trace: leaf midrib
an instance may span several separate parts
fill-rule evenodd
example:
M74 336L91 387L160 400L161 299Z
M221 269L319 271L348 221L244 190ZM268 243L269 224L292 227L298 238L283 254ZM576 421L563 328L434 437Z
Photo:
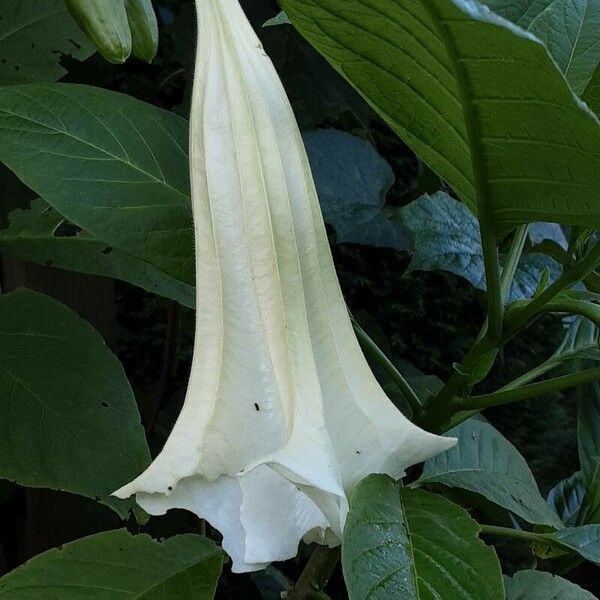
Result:
M474 196L473 201L477 209L477 214L481 223L482 229L493 230L493 216L491 206L484 200L487 196L487 185L485 175L485 169L482 158L483 154L481 143L482 139L479 123L475 117L476 109L472 101L468 81L461 63L453 40L433 4L432 0L419 0L422 7L428 13L433 24L442 40L452 66L460 101L460 107L467 137L467 143L473 179ZM455 5L453 0L451 5Z

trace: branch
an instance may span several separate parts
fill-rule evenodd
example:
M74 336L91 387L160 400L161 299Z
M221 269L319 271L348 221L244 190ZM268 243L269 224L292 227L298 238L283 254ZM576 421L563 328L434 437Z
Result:
M544 306L556 297L562 291L571 287L594 271L600 265L600 242L597 242L587 255L568 269L551 285L521 308L517 309L507 316L503 342L504 344L543 312Z
M339 561L341 552L339 547L335 548L329 548L325 546L317 545L307 563L301 575L293 589L287 597L290 600L310 600L317 597L321 594Z
M520 307L508 312L505 319L501 336L498 340L490 328L484 328L485 334L478 337L470 350L436 397L428 405L424 414L417 419L417 423L423 428L441 433L464 419L454 419L456 413L461 412L461 398L468 394L474 382L472 375L481 364L486 355L490 356L545 311L544 307L549 303L561 292L592 273L600 264L600 242L597 242L584 258L563 271L562 275L539 295ZM518 253L515 247L514 254Z
M491 525L480 525L481 533L492 536L519 540L532 543L551 543L553 540L544 534L541 534L527 531L510 528Z
M600 380L600 368L594 368L546 380L516 388L504 389L488 394L466 397L455 403L455 407L460 411L481 410L547 394L590 383Z
M481 233L484 262L486 278L488 313L488 331L492 339L498 340L501 338L504 315L504 305L501 281L499 257L497 242L496 238L491 229L484 226L485 222L481 219Z

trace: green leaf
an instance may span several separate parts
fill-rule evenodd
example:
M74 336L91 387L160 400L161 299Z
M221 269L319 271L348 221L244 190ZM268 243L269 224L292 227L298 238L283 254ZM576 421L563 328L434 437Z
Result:
M577 553L585 559L596 564L600 564L600 525L594 524L590 524L577 527L562 529L548 537L563 546Z
M542 41L576 93L581 95L588 84L600 60L600 38L597 33L600 28L600 2L596 0L537 0L525 2L521 0L481 0L499 15L503 16L534 35Z
M212 600L214 597L224 557L220 554L188 567L183 571L177 572L136 597L136 600L172 600L176 598L194 600Z
M402 227L388 219L384 211L386 195L394 182L394 173L389 165L368 142L344 132L331 129L322 129L304 134L304 140L325 220L336 229L338 243L348 242L379 247L388 247L404 250L410 247L410 240Z
M129 282L146 290L177 301L188 307L194 307L194 286L177 280L145 261L138 259L111 247L72 225L41 199L36 199L28 210L15 210L9 216L10 225L7 229L0 231L0 253L52 267L114 278Z
M520 261L512 283L508 299L511 301L530 298L535 295L540 286L543 290L544 287L553 283L562 274L562 266L552 258L544 254L535 252L529 252L522 257Z
M554 242L559 247L564 250L567 250L568 245L568 241L560 225L553 223L538 222L531 224L528 230L529 237L533 245L538 245L548 241Z
M596 382L581 389L578 401L577 418L577 432L579 457L585 483L586 494L583 514L585 523L600 523L600 385ZM596 349L596 353L600 354L600 350Z
M425 484L434 483L475 492L480 495L531 523L547 525L560 529L563 525L557 515L549 507L541 495L533 475L526 462L513 445L488 423L478 419L469 419L446 434L459 439L457 445L449 450L427 461L419 482Z
M82 61L95 51L68 12L64 0L0 0L0 85L54 81L66 74L65 68L60 64L62 54L70 55Z
M568 289L559 293L544 306L545 312L566 313L567 315L580 316L593 322L598 327L600 327L600 295L599 293L576 289Z
M548 492L547 502L553 511L558 514L562 522L568 527L576 526L579 522L586 493L584 481L582 473L579 471L570 477L562 480Z
M556 575L547 572L527 570L518 572L511 578L505 576L506 598L508 600L596 600L595 596L573 583Z
M582 98L596 115L600 115L600 66L599 64L592 76L592 77L586 89L583 94Z
M462 204L443 192L439 192L430 196L426 194L399 210L395 217L411 231L414 241L414 254L407 272L418 271L444 270L455 274L465 279L478 289L485 289L485 273L478 220Z
M410 490L384 475L372 475L363 480L352 495L350 509L342 541L342 564L350 600L386 600L400 598L408 600L459 597L464 600L501 600L505 598L499 562L493 548L486 546L478 537L480 527L464 510L443 497L420 490Z
M0 158L16 175L64 216L99 240L146 262L177 279L192 284L194 276L193 232L189 194L187 124L184 119L124 95L91 87L67 84L16 86L0 89Z
M0 477L31 487L42 487L67 491L102 500L109 504L123 516L127 515L127 503L107 496L141 472L149 462L150 456L133 393L120 364L94 329L65 306L43 295L25 290L0 296Z
M425 195L397 211L395 218L410 230L414 241L414 254L407 272L418 271L444 270L455 274L467 280L477 289L486 290L484 261L479 224L477 220L464 205L441 191L431 196ZM557 262L545 255L537 253L527 253L521 260L515 274L509 296L510 301L529 298L535 293L544 270L549 269L551 282L560 275L561 267Z
M586 523L600 523L600 458L596 458L593 462L593 469L587 475L585 486L586 492L583 509L583 521Z
M578 404L577 423L579 456L582 470L586 479L590 478L595 470L600 457L600 384L595 383L582 389Z
M549 360L561 362L569 360L576 360L596 361L600 360L600 347L598 327L591 321L584 318L578 317L571 323L561 344L553 354Z
M291 22L359 91L371 105L432 169L450 184L458 194L499 235L522 223L546 221L600 227L600 126L595 116L577 99L541 43L531 35L470 0L280 0Z
M223 560L223 555L219 548L206 538L191 534L179 535L159 543L147 535L134 536L123 530L116 530L89 536L37 556L22 566L0 579L0 598L8 600L23 600L27 598L59 598L63 600L79 600L83 598L132 599L157 600L169 598L208 600L213 599Z

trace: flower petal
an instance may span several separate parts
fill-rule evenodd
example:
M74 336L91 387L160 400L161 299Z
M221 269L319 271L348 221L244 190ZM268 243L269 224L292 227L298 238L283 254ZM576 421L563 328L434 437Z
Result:
M139 504L151 514L162 514L170 508L185 508L206 519L224 535L223 545L234 561L234 571L258 570L270 562L293 557L301 537L329 544L339 543L348 508L346 496L361 478L373 472L401 476L405 468L448 448L455 441L424 432L407 420L389 401L370 370L354 334L335 271L309 165L296 121L278 76L236 0L197 0L199 36L190 131L190 159L197 267L197 300L194 358L184 407L162 452L140 477L114 494L123 498L135 493Z

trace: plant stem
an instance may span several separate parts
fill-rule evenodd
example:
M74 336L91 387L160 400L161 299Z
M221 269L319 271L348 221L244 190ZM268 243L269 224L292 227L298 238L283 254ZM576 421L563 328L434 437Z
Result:
M600 264L600 242L597 242L585 257L568 268L556 281L540 294L524 305L508 313L505 320L501 337L498 340L489 327L483 336L478 337L469 351L437 396L428 405L425 412L417 421L420 426L429 430L444 433L451 425L455 425L465 419L452 419L457 413L468 409L464 409L465 396L471 383L470 375L486 352L501 348L504 345L532 321L544 312L544 307L562 291L593 272ZM518 251L515 246L514 256ZM500 390L504 393L509 390Z
M401 391L409 404L413 414L417 415L422 412L422 405L417 395L410 385L387 356L362 328L352 319L353 326L358 339L365 352L375 361L384 368L392 380Z
M526 385L522 387L501 390L488 394L463 398L455 406L460 410L480 410L551 393L577 386L591 383L600 379L600 368L593 368L587 370Z
M562 364L569 359L567 357L553 356L536 367L502 387L499 391L504 391L519 388L526 385Z
M508 300L510 291L528 235L529 225L524 225L517 228L513 237L507 258L502 271L501 280L501 291L503 302Z
M507 316L505 332L503 338L504 343L513 337L526 326L542 312L545 305L549 303L560 292L586 277L596 269L600 263L600 242L597 242L584 258L572 265L572 267L564 271L562 275L551 285L521 308L516 310L511 314Z
M482 535L487 535L530 543L547 544L566 553L563 556L557 557L554 561L553 571L561 575L565 575L575 567L583 562L583 558L579 555L573 554L574 549L564 545L559 541L553 538L551 534L538 533L491 525L480 525Z
M469 380L469 374L483 355L495 346L486 332L478 337L460 365L450 377L440 392L427 407L425 414L416 423L423 428L438 433L443 433L451 427L450 422L452 417L459 409L456 402L468 392L467 388Z
M494 345L490 342L489 316L469 353L465 357L459 368L450 378L435 400L430 405L434 403L438 406L447 405L459 394L460 388L464 385L467 378L465 376L483 353L492 349ZM507 298L526 242L529 226L525 225L518 228L514 235L509 252L500 280L500 303L503 305ZM437 417L435 427L441 426L441 419ZM430 423L428 427L433 427L434 423ZM493 272L496 268L490 267ZM490 290L488 284L488 295ZM426 422L422 425L427 426ZM486 274L488 269L486 266Z
M526 542L542 542L546 543L550 541L545 535L511 528L491 525L480 525L481 533L498 537L520 540Z
M316 593L321 592L325 587L340 559L340 548L329 548L325 546L317 545L309 559L301 575L293 589L288 596L289 600L310 600L310 598L314 598Z
M497 340L501 339L504 314L504 306L500 272L500 267L497 241L491 230L487 231L482 220L481 227L482 244L486 277L487 287L488 319L488 332L493 340Z

